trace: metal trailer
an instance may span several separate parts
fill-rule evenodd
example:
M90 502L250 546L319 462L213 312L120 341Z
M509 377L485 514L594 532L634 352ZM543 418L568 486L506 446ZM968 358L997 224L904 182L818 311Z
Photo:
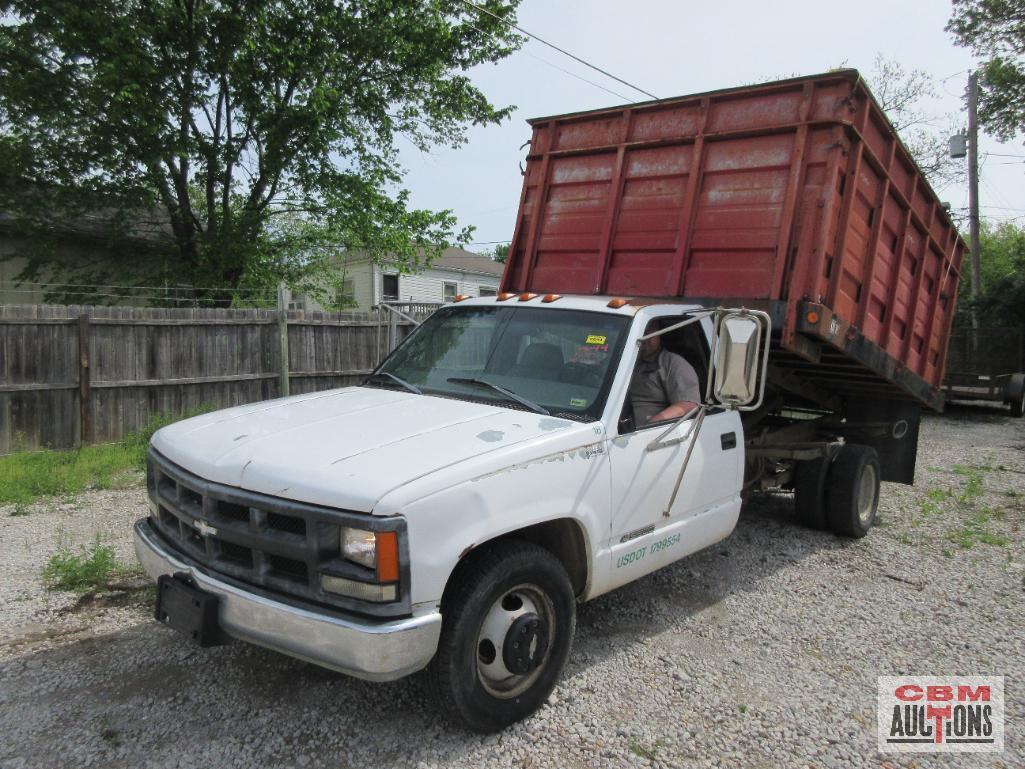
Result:
M1009 405L1013 416L1022 417L1025 410L1025 329L1010 326L959 330L951 334L947 370L942 389L948 399L990 402Z

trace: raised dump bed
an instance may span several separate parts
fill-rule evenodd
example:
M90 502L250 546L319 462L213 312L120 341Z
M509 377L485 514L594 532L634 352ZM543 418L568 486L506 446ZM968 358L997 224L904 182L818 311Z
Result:
M965 245L948 215L855 69L532 121L533 131L518 216L501 290L645 297L682 297L710 304L740 304L770 310L777 330L771 379L779 388L810 403L831 406L846 396L915 400L942 410L941 386Z

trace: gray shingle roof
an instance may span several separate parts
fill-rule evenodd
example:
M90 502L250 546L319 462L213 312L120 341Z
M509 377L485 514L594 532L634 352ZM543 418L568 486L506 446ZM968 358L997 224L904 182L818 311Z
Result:
M460 248L453 247L444 250L441 255L432 262L431 267L483 274L501 277L505 265L485 256L473 253Z

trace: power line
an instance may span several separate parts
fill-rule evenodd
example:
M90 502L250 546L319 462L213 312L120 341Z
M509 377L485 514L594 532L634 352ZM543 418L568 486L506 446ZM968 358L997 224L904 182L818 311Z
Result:
M525 50L525 54L560 71L610 94L626 101L635 102L635 100L630 98L611 89L605 87L596 82L592 81L555 64L541 57L535 55Z
M963 69L956 72L944 78L942 78L940 82L944 83L960 75L966 74L966 73L970 72L970 68L966 68L968 69Z
M514 23L507 20L487 9L467 0L459 0L465 5L490 16L532 39L555 50L596 71L653 99L659 99L654 94L630 83L591 63L531 33Z
M635 100L603 86L555 64L539 56L534 55L528 51L523 51L526 55L551 67L597 88L616 97L635 104ZM473 24L468 24L469 27L485 35L491 34Z

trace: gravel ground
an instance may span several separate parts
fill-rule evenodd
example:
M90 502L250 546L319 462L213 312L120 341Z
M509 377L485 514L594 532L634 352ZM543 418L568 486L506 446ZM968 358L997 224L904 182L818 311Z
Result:
M98 533L130 558L129 525L145 508L142 490L88 493L72 501L42 502L22 518L0 508L0 617L0 735L0 767L102 766L107 767L559 767L1025 767L1025 631L1021 626L1025 600L1025 422L986 410L964 409L924 420L916 487L884 485L880 526L860 542L797 528L785 496L751 502L732 537L714 547L580 608L575 648L563 679L542 711L498 735L483 737L456 728L438 716L419 676L389 684L363 683L244 644L202 651L149 620L148 591L84 602L40 588L39 569L59 542L90 542ZM1006 675L1006 747L1003 754L882 756L874 749L877 675Z

